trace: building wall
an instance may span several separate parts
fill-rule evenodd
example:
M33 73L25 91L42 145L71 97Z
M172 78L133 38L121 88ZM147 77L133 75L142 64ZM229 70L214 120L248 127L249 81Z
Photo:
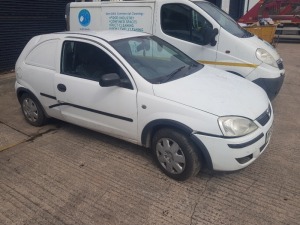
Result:
M259 2L259 0L245 0L244 14L246 14L253 6Z
M224 11L227 13L229 13L230 1L231 0L222 0L222 6L221 7L223 10Z
M65 5L72 0L1 0L0 9L0 32L1 30L0 39L0 72L4 72L12 70L19 55L27 42L34 36L40 34L62 31L65 31L65 21L64 17L65 13Z
M221 8L222 2L222 0L206 0L212 3Z

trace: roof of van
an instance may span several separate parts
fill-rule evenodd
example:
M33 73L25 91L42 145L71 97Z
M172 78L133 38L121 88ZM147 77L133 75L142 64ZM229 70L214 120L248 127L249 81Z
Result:
M70 31L57 33L55 34L59 34L74 35L80 35L93 37L97 37L105 40L109 42L111 41L128 38L140 36L142 36L151 35L146 33L140 32L130 31L112 30L106 30L104 31Z
M95 6L104 5L108 5L113 3L114 4L118 4L126 2L127 3L139 3L143 4L152 3L158 1L162 1L169 2L169 0L117 0L119 1L113 0L107 0L109 1L105 1L89 2L72 2L69 4L73 7L84 7ZM192 2L197 1L206 1L204 0L187 0Z

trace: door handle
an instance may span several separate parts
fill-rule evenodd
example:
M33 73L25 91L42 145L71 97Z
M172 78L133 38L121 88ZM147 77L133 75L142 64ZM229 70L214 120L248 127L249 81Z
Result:
M59 84L58 83L57 88L60 92L66 92L66 90L67 90L65 85L63 84Z

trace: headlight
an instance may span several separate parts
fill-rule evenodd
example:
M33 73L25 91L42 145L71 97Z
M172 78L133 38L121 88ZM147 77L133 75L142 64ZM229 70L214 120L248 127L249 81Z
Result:
M262 49L258 48L260 49L257 49L256 53L256 57L261 61L264 63L265 63L274 67L278 68L278 66L276 62L276 61L271 54L266 51L267 50Z
M229 117L220 117L218 120L219 125L224 136L229 137L236 137L243 136L250 133L254 131L258 128L256 124L252 121L249 119L241 117L227 116Z

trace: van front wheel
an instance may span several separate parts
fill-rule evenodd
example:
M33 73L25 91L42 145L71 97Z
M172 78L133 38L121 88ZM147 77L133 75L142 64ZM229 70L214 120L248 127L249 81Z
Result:
M199 156L197 155L195 147L191 141L187 137L181 133L169 128L165 128L156 132L152 140L152 148L154 155L156 161L159 167L165 174L174 179L179 180L185 180L192 176L196 175L200 170L201 165Z

